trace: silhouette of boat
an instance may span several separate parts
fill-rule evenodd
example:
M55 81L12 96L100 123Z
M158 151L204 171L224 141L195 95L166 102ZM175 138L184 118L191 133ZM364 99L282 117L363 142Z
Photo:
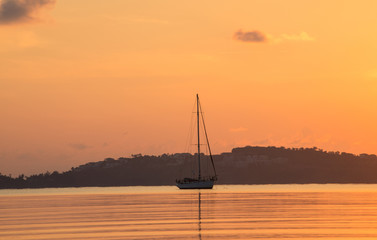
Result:
M179 189L212 189L215 181L217 181L217 176L213 159L211 152L208 138L205 125L201 107L198 94L196 94L196 99L197 131L197 148L198 174L197 178L189 178L187 177L182 179L176 180L176 184ZM209 155L212 165L214 172L213 176L206 177L202 177L201 172L201 168L200 137L200 118L202 121L206 140L206 144L208 148Z

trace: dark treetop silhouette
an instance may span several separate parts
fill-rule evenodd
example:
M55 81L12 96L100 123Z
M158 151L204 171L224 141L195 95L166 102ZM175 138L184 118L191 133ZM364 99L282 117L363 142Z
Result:
M220 179L217 184L274 184L303 183L377 183L377 156L365 154L356 155L342 152L328 152L315 148L253 147L234 148L231 152L213 156ZM0 188L33 188L58 187L105 186L163 185L174 185L176 179L184 173L185 169L190 169L189 165L197 161L196 155L185 153L165 154L158 156L150 156L138 154L134 155L130 158L122 158L116 159L108 158L103 161L88 163L61 173L56 172L51 173L47 172L36 175L13 177L0 175Z

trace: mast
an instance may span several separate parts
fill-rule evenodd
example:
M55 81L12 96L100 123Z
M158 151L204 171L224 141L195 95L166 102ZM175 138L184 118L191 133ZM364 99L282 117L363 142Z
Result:
M199 119L200 119L199 116L199 98L198 94L196 94L197 100L197 129L198 145L198 170L199 168L198 173L199 173L198 176L198 180L202 179L201 178L201 174L200 161L200 139L199 122L200 122Z

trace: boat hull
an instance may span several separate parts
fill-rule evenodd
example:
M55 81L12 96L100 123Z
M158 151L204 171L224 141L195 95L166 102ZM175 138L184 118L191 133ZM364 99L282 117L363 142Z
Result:
M179 189L212 189L214 184L214 181L212 180L207 180L203 181L197 181L183 182L179 182L176 184Z

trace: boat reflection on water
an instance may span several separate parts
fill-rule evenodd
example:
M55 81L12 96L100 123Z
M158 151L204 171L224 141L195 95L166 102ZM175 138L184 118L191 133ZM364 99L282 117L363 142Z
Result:
M47 239L88 239L92 240L113 239L152 240L181 239L208 239L225 240L232 239L243 240L256 239L285 240L289 239L312 240L316 239L327 240L366 240L377 239L377 185L358 184L354 185L343 184L321 185L304 184L299 186L295 185L227 186L221 185L212 190L194 190L182 191L172 187L136 187L55 189L0 190L0 239L20 239L24 240Z
M199 236L199 240L202 240L201 233L201 193L199 190L198 197L198 228Z

